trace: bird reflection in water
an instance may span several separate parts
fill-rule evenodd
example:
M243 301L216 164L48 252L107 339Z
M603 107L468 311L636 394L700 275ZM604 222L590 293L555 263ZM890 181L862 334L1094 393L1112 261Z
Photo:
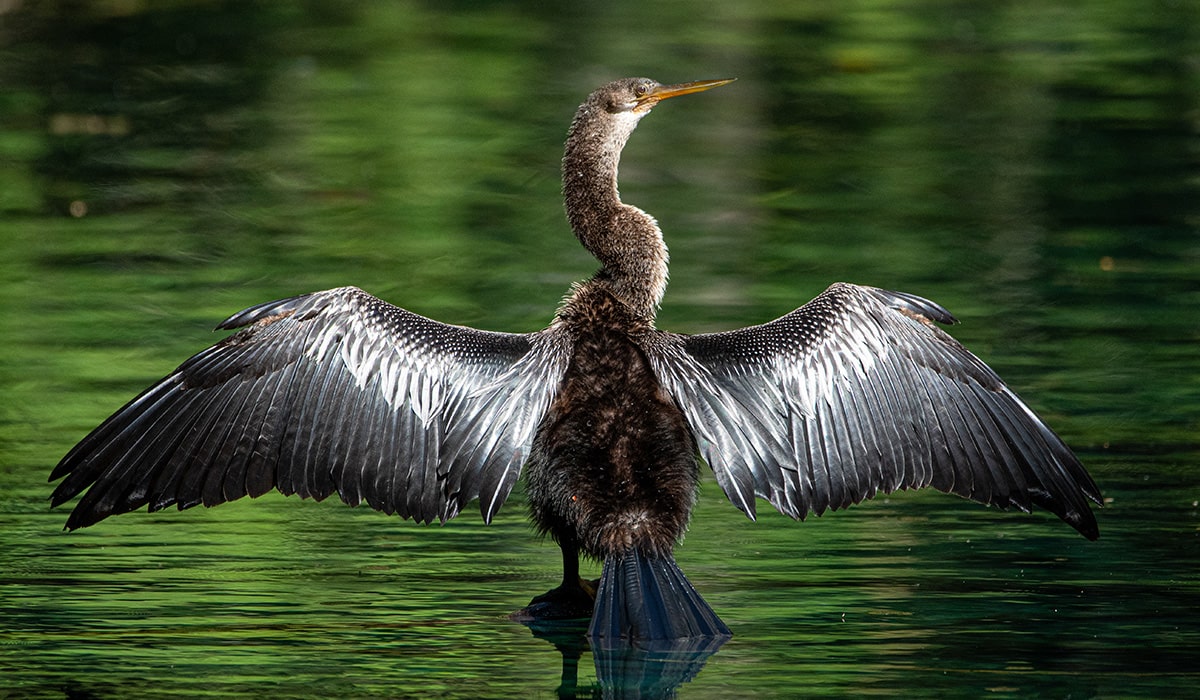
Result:
M564 199L571 229L602 266L592 278L573 287L547 329L525 334L490 332L435 322L348 286L258 305L227 318L218 328L239 331L193 357L111 416L67 454L50 476L61 481L51 499L55 506L84 493L66 522L71 530L138 508L209 506L274 490L320 500L336 492L343 501L426 523L449 520L477 498L484 521L491 521L523 470L533 523L562 548L563 584L531 601L516 617L526 622L591 618L587 636L601 650L669 640L707 640L683 645L714 650L731 632L685 577L672 556L696 501L702 456L730 501L753 519L758 498L796 519L851 505L880 493L928 486L1005 509L1047 508L1091 540L1099 535L1088 501L1100 503L1099 490L1072 452L988 367L937 326L955 321L940 305L911 294L840 283L777 321L726 332L691 336L658 330L654 320L667 283L667 249L655 218L618 198L619 156L639 121L662 101L728 84L724 79L665 85L640 77L609 82L580 105L569 131L562 166ZM580 579L580 554L604 562L598 582ZM619 667L627 657L601 652L597 668Z
M674 698L677 690L698 675L710 657L728 640L727 636L699 637L687 639L601 642L587 638L587 621L551 620L530 623L529 627L534 636L551 643L562 656L561 678L556 693L559 698L574 700L597 698ZM586 651L592 654L596 683L580 683L579 665Z

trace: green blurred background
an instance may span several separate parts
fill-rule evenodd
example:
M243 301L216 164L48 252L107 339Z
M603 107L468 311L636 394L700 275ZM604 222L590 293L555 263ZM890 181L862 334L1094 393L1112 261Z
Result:
M558 550L532 536L518 492L491 527L470 512L444 527L425 528L363 510L273 496L214 509L127 515L67 536L64 510L49 512L47 473L72 444L131 396L218 337L207 333L222 317L260 301L351 283L427 317L496 330L532 331L546 324L567 286L595 268L567 230L557 189L561 142L575 107L595 85L632 74L670 81L737 76L736 84L659 107L632 138L621 171L622 196L657 216L672 248L672 278L660 326L693 333L758 323L788 312L837 279L904 290L937 299L964 322L952 332L999 371L1079 453L1108 497L1098 543L1087 543L1051 516L1001 513L938 494L897 494L801 525L767 513L750 524L708 482L679 561L737 635L679 693L681 697L792 697L819 694L1030 697L1166 697L1199 683L1200 459L1200 3L1111 1L591 2L44 2L0 1L0 467L0 697L167 695L526 697L600 693L585 654L577 686L559 688L562 656L503 616L557 581Z

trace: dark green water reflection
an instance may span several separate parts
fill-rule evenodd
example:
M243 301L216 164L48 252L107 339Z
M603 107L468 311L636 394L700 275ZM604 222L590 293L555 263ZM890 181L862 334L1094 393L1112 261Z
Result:
M1200 9L1195 2L964 2L683 4L395 4L179 2L0 3L0 387L0 697L257 696L554 697L563 680L564 655L504 616L556 582L559 553L531 536L519 493L487 528L470 513L442 527L422 527L367 511L272 496L211 510L126 515L69 536L60 531L66 511L48 511L46 474L66 450L119 404L215 338L207 330L231 312L261 301L350 283L438 320L518 332L544 326L568 284L594 269L567 231L557 193L561 140L575 106L592 87L613 77L646 73L666 81L737 75L733 86L658 108L633 137L622 172L623 195L659 217L673 251L672 279L660 325L693 333L761 322L789 311L836 279L901 289L935 298L964 320L954 334L993 365L1078 451L1111 502L1099 513L1102 540L1088 544L1052 517L998 513L939 494L899 494L800 525L770 513L750 524L708 482L679 562L736 634L679 693L682 697L790 697L827 694L1030 697L1160 697L1184 694L1199 682L1200 296ZM581 654L575 690L599 695L591 652Z

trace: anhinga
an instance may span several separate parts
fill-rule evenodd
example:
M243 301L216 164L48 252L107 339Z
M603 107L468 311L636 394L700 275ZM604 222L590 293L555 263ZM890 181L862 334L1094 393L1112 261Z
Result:
M934 324L955 322L941 306L914 295L841 283L776 321L728 332L687 336L655 329L655 316L667 282L667 250L655 219L618 197L617 172L621 151L638 123L661 100L730 83L716 79L668 86L638 77L609 83L592 93L574 115L563 158L563 190L570 226L602 266L593 277L573 288L547 329L527 334L488 332L429 320L348 286L254 306L225 320L218 328L241 330L194 356L107 419L63 458L50 479L66 477L51 496L54 506L86 491L66 522L70 530L139 508L210 506L272 490L321 500L336 491L342 500L424 522L448 520L477 497L485 522L493 518L524 468L532 519L563 549L564 584L531 602L526 616L592 615L592 638L670 639L728 635L728 629L685 579L671 555L693 508L703 456L729 500L753 519L758 497L795 519L851 505L882 492L929 486L998 507L1050 510L1091 540L1099 535L1088 501L1100 502L1099 490L1073 453L987 366ZM598 589L579 579L578 554L604 560Z

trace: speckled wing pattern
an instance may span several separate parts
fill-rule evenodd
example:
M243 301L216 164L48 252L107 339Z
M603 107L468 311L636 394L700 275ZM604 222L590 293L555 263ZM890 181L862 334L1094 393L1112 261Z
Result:
M950 313L930 301L912 295L840 283L793 312L767 324L721 333L687 336L659 332L645 341L645 350L660 379L684 411L711 468L729 499L752 518L757 495L794 519L848 506L883 492L929 486L998 507L1029 511L1032 504L1051 510L1092 540L1099 534L1087 499L1100 503L1099 490L1072 452L991 369L933 323L954 323Z
M51 497L55 506L87 490L66 523L72 530L147 504L152 511L174 504L181 509L202 503L208 506L272 490L321 500L336 491L343 501L426 522L453 518L470 499L479 498L483 518L489 521L509 494L567 363L553 329L527 335L487 332L433 321L380 300L354 287L345 287L258 305L230 317L218 329L243 329L198 354L115 413L65 456L50 478L66 477Z

